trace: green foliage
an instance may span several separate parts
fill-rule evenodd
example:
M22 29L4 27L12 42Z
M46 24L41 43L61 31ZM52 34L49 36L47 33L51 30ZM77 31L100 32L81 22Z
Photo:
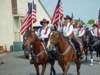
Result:
M96 22L95 21L94 19L90 19L87 24L92 25Z
M77 19L74 21L79 22L80 22L81 26L82 25L86 23L84 21L80 19Z

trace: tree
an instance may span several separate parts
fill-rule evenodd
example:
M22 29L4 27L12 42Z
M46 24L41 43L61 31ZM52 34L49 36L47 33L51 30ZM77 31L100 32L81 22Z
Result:
M90 19L87 24L91 25L95 24L95 20L94 19Z
M76 19L76 22L80 22L82 26L84 23L85 25L85 22L79 18L80 19Z

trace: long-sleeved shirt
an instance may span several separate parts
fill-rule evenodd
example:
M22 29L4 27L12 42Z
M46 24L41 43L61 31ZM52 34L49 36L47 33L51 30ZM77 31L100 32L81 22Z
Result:
M74 25L66 24L68 25L63 25L62 27L57 30L61 32L62 32L62 34L66 37L70 37L73 33L73 29L74 31L73 26Z
M83 28L79 28L81 29L77 29L76 34L77 37L82 37L85 33L85 29Z
M91 34L96 37L100 37L100 28L95 27L95 29L94 27L91 31Z
M50 34L51 30L48 26L44 27L43 27L38 30L38 35L43 41L46 37L47 39L49 35Z

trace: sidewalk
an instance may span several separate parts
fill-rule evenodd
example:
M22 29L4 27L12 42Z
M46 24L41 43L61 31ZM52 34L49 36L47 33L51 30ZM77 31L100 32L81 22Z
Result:
M0 65L3 64L4 64L4 62L1 58L5 55L6 55L7 52L5 51L0 51Z
M0 54L6 53L6 51L0 50Z
M8 52L7 51L7 47L5 46L0 46L0 54Z

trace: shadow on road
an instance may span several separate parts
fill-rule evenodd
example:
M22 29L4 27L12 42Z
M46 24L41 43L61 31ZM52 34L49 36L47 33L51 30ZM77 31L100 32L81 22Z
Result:
M62 73L58 73L55 75L62 75ZM72 73L68 73L67 75L74 75Z
M28 75L37 75L35 73L31 73ZM62 75L62 73L58 73L55 75ZM75 74L69 73L66 75L73 75ZM48 75L50 75L49 73Z
M28 59L23 55L19 55L21 56L14 56L17 58L24 59Z
M31 75L37 75L34 73L35 74L32 73L28 74Z

